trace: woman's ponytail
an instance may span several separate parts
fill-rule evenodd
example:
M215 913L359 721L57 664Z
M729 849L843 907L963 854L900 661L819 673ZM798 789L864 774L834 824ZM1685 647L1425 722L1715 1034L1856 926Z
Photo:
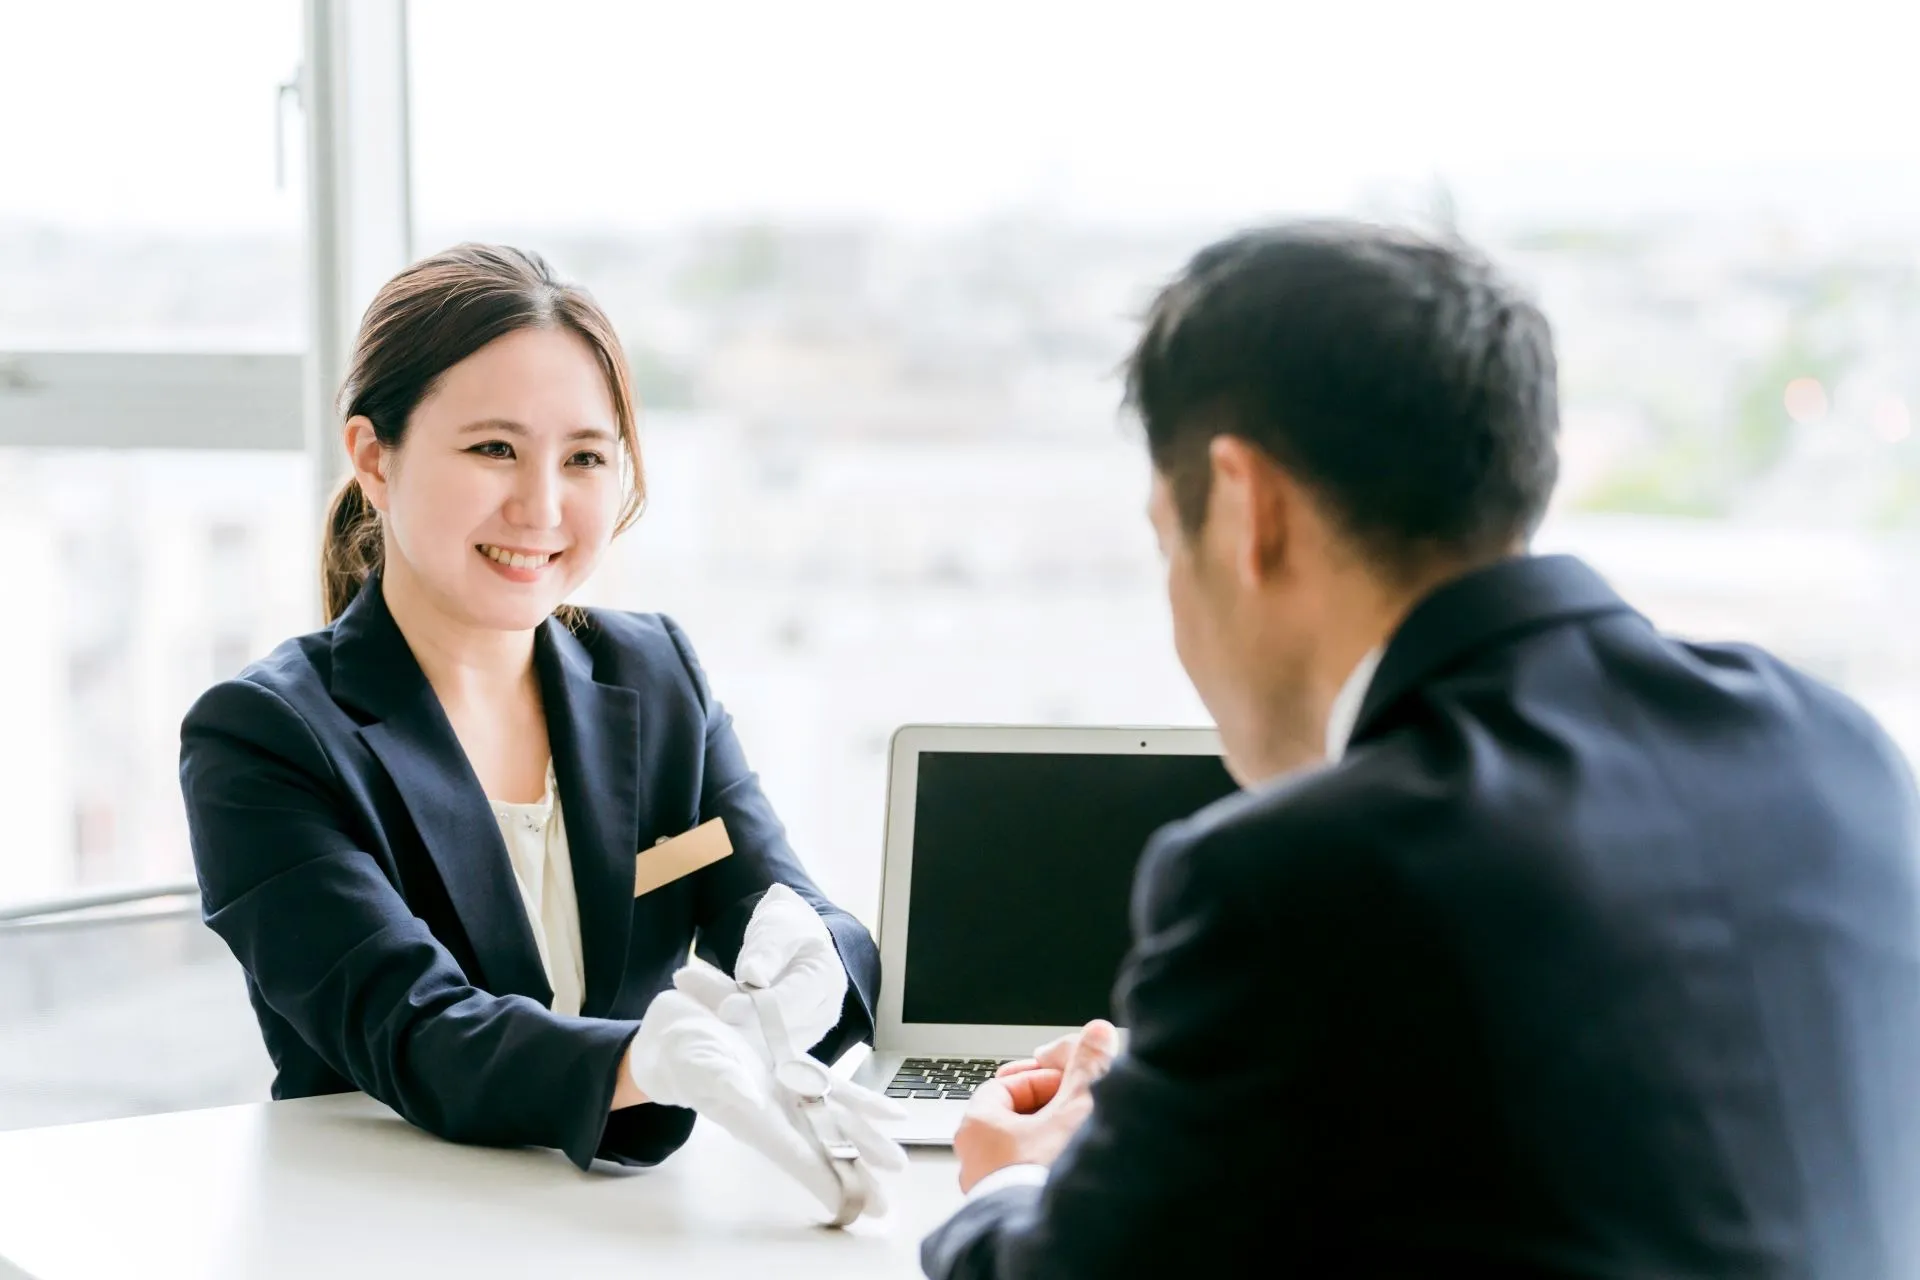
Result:
M379 513L370 505L356 477L349 475L329 503L321 561L323 623L330 624L337 619L362 587L380 569L383 543Z

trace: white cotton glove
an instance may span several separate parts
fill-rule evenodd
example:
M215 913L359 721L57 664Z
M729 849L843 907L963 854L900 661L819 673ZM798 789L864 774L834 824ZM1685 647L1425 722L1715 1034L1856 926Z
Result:
M658 994L650 1005L627 1052L627 1072L649 1101L691 1109L704 1114L756 1103L768 1093L769 1072L758 1050L701 1004L681 992L669 989Z
M690 966L676 975L675 984L739 1027L754 1024L742 986L773 990L788 1030L799 1050L816 1046L839 1021L849 981L827 925L810 904L789 886L776 883L766 891L749 919L734 967L736 982L710 966Z
M865 1212L876 1216L886 1213L884 1190L876 1173L897 1173L908 1165L904 1148L882 1133L875 1122L902 1119L901 1107L881 1095L848 1080L832 1078L823 1065L799 1049L800 1037L788 1034L788 1054L799 1061L799 1074L831 1082L825 1098L816 1104L832 1129L855 1149L864 1172ZM777 1053L768 1039L760 1011L740 985L706 962L695 959L675 974L676 992L696 1000L741 1036L772 1079L787 1055ZM809 1151L820 1152L821 1144L802 1097L775 1080L772 1090L775 1104ZM845 1210L846 1191L828 1167L832 1196L820 1195L830 1185L823 1181L815 1193L839 1221Z
M628 1071L636 1086L653 1102L693 1109L763 1155L803 1186L840 1222L845 1194L832 1162L785 1099L786 1091L775 1081L763 1040L759 1045L686 992L667 989L654 998L628 1051ZM890 1109L893 1104L856 1086L835 1084L827 1103L845 1135L876 1168L897 1168L904 1164L903 1153L894 1165L883 1148L891 1145L860 1112L869 1105L863 1097L840 1097L843 1089L856 1092ZM867 1212L885 1212L875 1181L867 1201Z

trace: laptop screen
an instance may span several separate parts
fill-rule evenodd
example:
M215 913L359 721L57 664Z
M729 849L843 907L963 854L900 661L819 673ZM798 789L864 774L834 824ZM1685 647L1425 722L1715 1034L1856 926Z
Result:
M1152 833L1237 789L1218 757L1203 755L981 753L928 751L919 755L902 1011L903 1022L1067 1026L1114 1015L1111 993L1128 944L1130 890L1137 862Z

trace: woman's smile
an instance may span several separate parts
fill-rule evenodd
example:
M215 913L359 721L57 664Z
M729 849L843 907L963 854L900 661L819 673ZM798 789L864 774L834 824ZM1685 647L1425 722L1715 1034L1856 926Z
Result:
M490 566L502 576L515 583L536 583L557 564L564 552L530 551L491 544L477 544L475 549Z

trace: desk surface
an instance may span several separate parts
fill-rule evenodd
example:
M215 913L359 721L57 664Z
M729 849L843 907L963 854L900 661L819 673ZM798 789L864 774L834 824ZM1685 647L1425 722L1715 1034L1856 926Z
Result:
M819 1207L768 1163L710 1123L700 1123L686 1148L655 1169L579 1172L555 1151L467 1148L429 1137L364 1095L349 1094L0 1134L0 1277L69 1280L137 1276L247 1278L459 1276L463 1278L546 1276L804 1277L918 1276L917 1242L961 1202L951 1152L914 1151L909 1170L888 1182L892 1213L839 1232L821 1228Z

